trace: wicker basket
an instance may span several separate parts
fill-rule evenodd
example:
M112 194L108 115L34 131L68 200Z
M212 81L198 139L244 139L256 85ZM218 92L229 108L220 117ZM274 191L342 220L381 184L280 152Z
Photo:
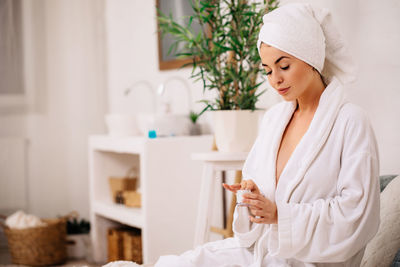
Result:
M60 219L41 219L48 224L45 226L35 227L24 229L12 229L1 223L8 240L8 245L13 263L17 264L35 266L40 266L60 264L64 263L67 259L66 240L66 218L62 218ZM6 216L0 216L4 219Z

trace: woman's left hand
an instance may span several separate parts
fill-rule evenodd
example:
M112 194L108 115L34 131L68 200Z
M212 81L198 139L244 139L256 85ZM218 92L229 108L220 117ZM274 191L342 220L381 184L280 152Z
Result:
M243 195L243 203L249 204L250 214L251 212L250 221L254 223L273 224L277 224L277 218L278 220L277 212L277 208L276 204L263 196L263 195L255 193L247 193Z

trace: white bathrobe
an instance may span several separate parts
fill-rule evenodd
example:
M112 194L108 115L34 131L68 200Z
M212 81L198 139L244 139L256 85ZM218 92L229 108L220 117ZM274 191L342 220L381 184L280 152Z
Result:
M309 128L294 151L282 172L276 187L276 157L284 131L292 116L296 106L294 102L281 102L270 109L264 116L258 137L245 163L243 170L243 179L253 179L266 197L276 203L278 212L278 225L249 223L247 207L237 207L233 225L235 237L206 244L179 256L162 256L155 266L160 267L174 267L253 266L359 266L366 244L377 232L379 224L379 164L377 147L373 131L366 115L361 109L345 100L342 85L334 78L324 91L320 99L319 105Z

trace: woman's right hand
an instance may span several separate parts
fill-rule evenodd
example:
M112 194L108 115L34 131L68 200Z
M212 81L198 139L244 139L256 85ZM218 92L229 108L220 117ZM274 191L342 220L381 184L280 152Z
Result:
M253 193L260 194L260 191L258 187L254 182L254 181L250 179L251 180L243 180L241 183L241 189L244 190L249 190Z
M238 192L236 191L239 190L241 189L241 184L238 183L230 185L223 183L222 186L226 189L234 193Z
M224 183L222 184L224 188L234 193L238 192L236 191L239 190L249 190L253 193L260 194L260 191L256 184L255 184L253 180L243 180L240 184L238 183L230 185Z

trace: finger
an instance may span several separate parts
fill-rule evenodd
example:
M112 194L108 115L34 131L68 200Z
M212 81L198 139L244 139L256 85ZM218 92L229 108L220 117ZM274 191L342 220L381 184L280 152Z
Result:
M237 190L240 189L240 184L236 184L230 185L223 183L222 186L226 189L232 192L236 193Z
M230 191L232 191L232 187L231 189L230 185L224 184L223 182L222 186L226 189Z
M249 204L251 209L252 208L254 208L252 207L259 209L264 209L266 207L265 203L259 200L255 200L243 199L242 203Z
M259 218L253 216L249 216L250 221L254 223L259 223L257 224L265 223L265 219L261 217Z
M247 180L242 180L241 183L241 188L242 190L246 190L247 188Z
M250 210L252 215L255 216L264 217L262 218L266 218L268 217L269 219L270 215L269 214L265 214L267 213L263 210L257 209L252 209Z
M250 199L254 199L261 200L266 198L261 195L262 194L252 193L245 193L244 195L243 193L243 198Z
M225 188L236 189L240 189L241 185L239 184L235 184L229 185L225 183L222 183L222 186Z
M252 187L251 191L255 193L260 193L259 187L257 185L253 180L250 180L252 184L252 186L250 187Z
M247 182L247 186L251 188L251 189L255 188L255 184L253 180L248 180Z
M247 185L247 186L252 192L259 193L259 189L255 182L252 180L248 180Z

